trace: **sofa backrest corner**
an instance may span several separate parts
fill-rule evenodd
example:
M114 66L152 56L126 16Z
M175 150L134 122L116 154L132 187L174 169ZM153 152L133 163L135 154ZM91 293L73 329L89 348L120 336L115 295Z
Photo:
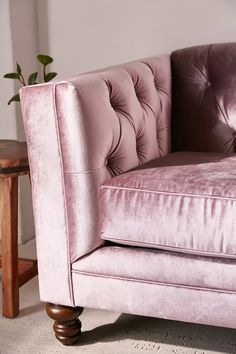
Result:
M174 151L184 150L195 151L223 152L232 153L236 151L235 139L236 131L236 120L235 118L236 106L236 43L222 43L218 44L201 45L174 51L171 55L172 77L172 146Z

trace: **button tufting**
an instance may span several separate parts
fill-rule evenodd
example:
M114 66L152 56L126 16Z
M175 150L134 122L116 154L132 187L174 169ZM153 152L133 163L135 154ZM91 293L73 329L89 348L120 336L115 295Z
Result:
M205 81L205 86L207 87L211 86L211 82L207 81L206 83Z

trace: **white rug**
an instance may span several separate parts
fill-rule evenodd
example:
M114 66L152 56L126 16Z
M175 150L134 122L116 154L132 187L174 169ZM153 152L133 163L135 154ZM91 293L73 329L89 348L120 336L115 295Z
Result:
M100 354L117 354L162 353L192 354L225 353L236 353L236 330L190 324L144 317L136 316L93 310L85 310L80 317L82 324L82 335L79 343L72 347L65 347L58 342L54 337L52 326L53 321L47 317L44 308L44 304L39 301L37 277L21 288L20 296L21 304L21 311L19 316L15 319L9 319L3 318L0 314L0 354L10 354L14 353L23 354L58 354L62 353L71 354L77 353Z

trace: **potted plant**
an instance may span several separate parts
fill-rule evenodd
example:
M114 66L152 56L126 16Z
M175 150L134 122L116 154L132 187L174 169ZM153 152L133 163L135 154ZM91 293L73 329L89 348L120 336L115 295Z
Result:
M20 82L22 86L33 85L38 84L37 79L38 81L38 72L34 72L29 75L28 80L26 80L22 73L22 71L21 67L17 62L16 64L16 72L8 73L4 75L4 78L13 79L14 79ZM36 58L43 67L42 69L43 71L43 82L48 82L50 81L57 76L57 72L46 72L46 67L53 62L53 58L47 55L42 54L38 54ZM19 102L20 100L19 92L9 99L11 100L8 101L8 105L12 103L13 102Z

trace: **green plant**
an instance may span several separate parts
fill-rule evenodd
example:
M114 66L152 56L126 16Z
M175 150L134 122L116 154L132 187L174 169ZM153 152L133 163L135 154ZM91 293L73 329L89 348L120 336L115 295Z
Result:
M38 72L33 72L33 73L29 75L27 83L22 73L22 71L21 67L17 62L16 65L16 72L8 73L4 75L4 78L13 79L18 80L22 85L23 86L39 84L36 81L38 76ZM55 72L50 72L46 73L46 67L53 62L53 58L47 55L39 54L36 58L40 63L43 67L43 82L48 82L52 80L58 74ZM19 93L17 93L8 101L8 105L15 101L15 102L19 102L20 98Z

